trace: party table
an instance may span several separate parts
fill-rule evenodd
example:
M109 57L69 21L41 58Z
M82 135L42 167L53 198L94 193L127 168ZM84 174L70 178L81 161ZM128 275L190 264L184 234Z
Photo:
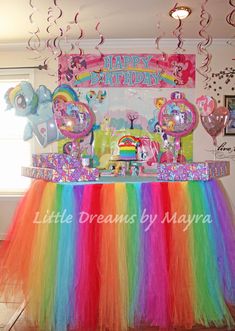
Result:
M235 228L230 206L221 183L217 180L173 182L158 182L153 178L137 179L123 178L122 182L110 182L111 179L102 182L82 183L53 183L40 180L35 180L17 208L11 227L0 251L1 257L0 290L2 295L14 295L22 291L27 302L27 312L31 319L43 330L83 330L124 331L131 327L137 327L141 325L156 326L163 328L178 327L191 328L197 324L220 327L225 326L232 329L235 324L228 307L235 304ZM8 284L12 284L12 293L7 292Z

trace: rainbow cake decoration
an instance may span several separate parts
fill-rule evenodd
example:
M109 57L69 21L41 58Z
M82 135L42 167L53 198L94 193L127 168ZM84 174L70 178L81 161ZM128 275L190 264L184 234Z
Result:
M118 143L119 149L119 156L120 160L136 160L137 158L137 147L139 143L139 139L133 136L129 135L125 135L120 139Z

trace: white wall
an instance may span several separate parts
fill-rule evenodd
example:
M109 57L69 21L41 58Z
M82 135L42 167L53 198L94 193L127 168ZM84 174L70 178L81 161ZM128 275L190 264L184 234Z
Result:
M153 40L113 40L104 42L102 49L104 53L122 52L131 53L156 53L155 45ZM10 66L30 66L38 64L34 60L30 59L34 55L18 46L0 45L0 59L1 67ZM212 67L212 72L217 72L225 68L234 66L234 62L233 58L234 48L227 45L225 40L216 40L210 50L213 56L211 65ZM199 122L198 128L194 131L194 160L199 161L213 159L213 156L209 150L213 149L212 141ZM14 209L18 200L17 198L0 198L0 235L5 233L10 221ZM225 187L230 197L232 203L235 211L235 156L231 162L231 176L222 179ZM45 85L53 90L57 85L54 77L47 76L47 72L35 70L35 88L41 84ZM205 94L216 96L216 93L212 91L208 92L204 90L204 84L201 76L197 73L196 81L195 97ZM175 40L161 41L162 48L169 53L173 53L177 44ZM235 148L235 136L229 136L223 137L221 134L218 140L218 144L225 142L231 147ZM221 104L223 104L223 95L232 95L231 85L223 84L221 80L222 89L220 95ZM196 41L188 41L185 43L186 53L197 53ZM95 53L94 47L97 43L97 41L85 41L84 46L85 52ZM199 66L201 62L201 58L197 56L197 65ZM51 151L55 150L55 146L51 146L47 148ZM235 87L235 78L233 78L234 84ZM56 68L56 62L53 67ZM230 156L225 154L225 157Z

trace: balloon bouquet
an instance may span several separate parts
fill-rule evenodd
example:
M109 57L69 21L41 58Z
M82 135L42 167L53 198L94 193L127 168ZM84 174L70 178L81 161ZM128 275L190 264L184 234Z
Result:
M229 120L229 111L227 108L223 107L222 106L217 108L216 105L215 100L209 96L201 96L195 100L198 108L200 112L200 116L201 122L203 126L207 132L212 138L213 139L214 151L214 160L216 157L217 136L223 131Z
M197 124L197 114L195 110L193 105L185 98L183 93L179 92L173 92L171 95L171 99L166 102L161 108L159 114L159 123L161 127L165 132L166 134L175 138L174 143L173 162L178 162L180 149L181 149L180 138L187 135L193 131Z
M97 168L92 168L83 164L81 158L81 151L84 145L80 149L80 139L85 140L92 129L95 122L95 116L89 106L79 101L76 91L68 85L64 84L57 87L52 94L43 84L35 91L30 83L23 81L15 87L8 90L5 95L7 106L7 110L14 109L17 116L22 116L27 118L27 123L25 127L23 139L26 140L36 137L40 145L44 147L61 139L67 137L72 139L72 147L69 155L54 153L33 154L33 167L23 167L23 172L24 176L35 178L39 178L55 182L88 181L98 180L99 176L99 172Z

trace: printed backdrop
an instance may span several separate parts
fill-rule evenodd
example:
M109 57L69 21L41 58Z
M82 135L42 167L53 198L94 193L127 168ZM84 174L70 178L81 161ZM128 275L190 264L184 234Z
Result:
M77 91L80 101L89 104L96 116L96 124L92 133L84 139L83 145L87 153L94 153L101 167L108 160L111 154L118 152L117 142L124 134L131 134L135 136L147 136L161 144L161 150L165 151L173 141L171 137L164 135L158 123L158 114L164 98L170 99L170 94L176 90L182 91L187 99L193 104L194 98L195 74L195 55L168 55L163 62L162 55L150 54L114 54L102 56L88 55L82 57L70 54L61 56L59 63L59 78L61 84L67 83ZM192 135L182 138L182 152L188 160L192 160ZM64 140L59 145L61 151Z
M61 55L59 65L59 81L69 83L74 87L134 87L161 88L184 87L193 88L195 85L195 55L185 55L179 54L167 55L163 60L162 55L150 54L111 54L103 56L89 55L83 57L76 55Z

